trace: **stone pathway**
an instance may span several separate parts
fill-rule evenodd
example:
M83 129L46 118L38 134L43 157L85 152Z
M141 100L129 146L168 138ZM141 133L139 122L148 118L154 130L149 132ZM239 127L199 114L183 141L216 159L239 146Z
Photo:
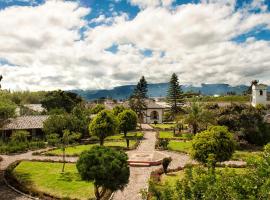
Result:
M150 167L130 167L130 178L129 183L126 188L122 191L117 191L114 195L113 199L116 200L140 200L141 198L140 191L143 189L147 189L148 185L148 181L150 177L151 172L156 169L160 168L160 166L154 166ZM143 129L149 130L144 132L144 138L145 138L141 143L136 150L130 151L126 153L130 156L135 153L139 153L143 152L152 153L155 151L156 133L156 132L153 131L151 126L145 124L144 126L143 124ZM170 166L171 168L175 168L181 166L183 166L189 162L191 162L190 158L187 155L170 152L165 152L165 154L170 155L173 160Z

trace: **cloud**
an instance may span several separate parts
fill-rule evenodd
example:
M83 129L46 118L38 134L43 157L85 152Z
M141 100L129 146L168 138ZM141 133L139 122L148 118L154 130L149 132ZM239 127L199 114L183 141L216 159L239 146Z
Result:
M165 6L169 6L176 0L129 0L132 5L134 5L138 6L142 9L144 9L150 7Z
M224 82L232 84L248 83L254 79L260 79L269 85L270 67L270 42L257 39L253 37L248 38L241 43L237 43L234 39L251 31L270 30L270 13L262 9L258 12L250 12L250 8L253 4L247 5L240 9L233 8L235 0L228 4L223 1L206 1L196 4L185 4L172 8L167 7L173 1L161 1L153 7L149 4L140 11L135 18L129 19L128 14L124 13L109 17L102 15L87 22L86 17L90 12L89 8L81 7L78 2L62 1L46 1L43 5L32 7L10 7L0 11L0 58L6 60L0 64L0 74L4 75L3 87L18 90L26 89L33 90L72 89L98 89L109 88L124 84L129 84L137 82L140 76L145 75L149 82L167 82L172 73L176 72L179 76L181 83L192 83L196 84L206 82L211 83ZM117 46L117 51L107 51L111 46ZM146 56L142 53L146 50L151 51L151 55ZM263 8L265 4L254 4L258 7ZM95 26L88 27L88 23L96 23Z

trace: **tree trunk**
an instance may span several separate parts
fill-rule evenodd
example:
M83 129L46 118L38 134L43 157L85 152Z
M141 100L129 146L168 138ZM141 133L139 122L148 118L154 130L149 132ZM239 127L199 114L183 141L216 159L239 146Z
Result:
M94 192L97 200L100 200L101 198L98 187L95 183L94 186Z
M127 131L124 131L124 136L126 139L127 133Z
M100 139L100 146L104 146L104 139Z
M198 128L197 124L194 124L193 127L193 134L196 134L198 130Z
M65 146L63 149L63 160L62 173L64 173L65 165Z

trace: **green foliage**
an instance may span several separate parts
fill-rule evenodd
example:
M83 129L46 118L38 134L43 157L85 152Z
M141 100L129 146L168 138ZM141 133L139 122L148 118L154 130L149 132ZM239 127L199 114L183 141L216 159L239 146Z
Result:
M203 108L199 103L193 102L191 105L191 107L188 107L186 111L187 113L184 118L184 122L188 124L192 127L193 133L194 134L195 134L201 129L206 129L209 125L214 124L215 124L214 117L213 113L210 111Z
M121 151L117 151L107 147L99 146L94 146L91 150L83 152L80 157L76 164L78 171L81 176L82 180L91 181L95 182L94 183L96 199L100 199L108 189L112 191L115 191L119 189L123 189L127 185L130 173L128 163L127 161L128 159L127 155Z
M80 97L76 94L71 92L67 92L59 90L55 91L53 91L46 93L45 97L42 99L41 103L43 107L49 111L53 109L63 109L67 112L70 113L76 105L80 104L82 101L81 97Z
M247 141L252 144L260 145L264 145L270 141L270 134L269 125L264 122L264 109L257 109L251 106L234 104L221 109L219 110L217 121L219 125L224 125L228 127L230 131L232 131L237 134L238 137Z
M0 128L2 123L3 124L6 119L10 118L15 116L15 112L16 106L14 103L9 100L4 98L0 98Z
M69 127L69 118L67 114L63 115L53 115L49 116L49 118L45 121L43 126L43 130L47 135L54 134L59 134L57 135L62 136L63 132L63 130L67 129L70 130Z
M92 121L89 126L89 129L90 135L96 136L98 137L100 141L100 145L103 145L104 139L109 136L113 135L117 133L119 123L117 119L110 111L105 110L100 112L99 112L95 118Z
M168 167L172 160L170 157L167 157L163 159L162 162L163 169L166 175Z
M169 140L167 139L163 139L165 138L161 139L158 139L156 143L156 147L161 149L166 150L168 149Z
M102 111L105 110L105 106L102 104L98 104L96 105L92 108L90 109L90 113L93 114L97 114Z
M139 122L142 123L144 112L143 114L143 110L145 110L147 106L145 101L147 98L147 94L148 90L147 87L147 82L144 77L143 75L142 78L141 78L129 99L129 105L132 110L136 112L139 118Z
M183 94L183 92L180 85L179 84L178 78L176 74L174 73L173 73L169 83L169 88L167 94L167 100L170 105L171 108L170 108L173 119L174 119L177 114L183 109L181 109L181 105L184 101Z
M11 137L11 141L20 142L27 142L29 137L30 137L30 133L28 131L18 130L20 131L16 131L12 133Z
M194 137L192 145L193 150L192 153L193 158L194 158L200 162L206 164L209 160L209 155L213 156L213 164L214 166L216 162L222 162L230 159L232 156L234 152L235 146L235 142L233 138L233 135L229 132L227 128L223 126L214 126L209 128L205 131L199 133Z
M59 136L60 138L59 134L48 134L46 137L47 141L50 146L56 146L60 143L60 139Z
M113 109L113 113L116 117L117 116L121 113L127 109L122 105L118 105L114 107Z
M270 144L265 146L264 153L257 158L253 158L249 163L246 169L234 169L226 168L222 170L218 168L214 169L198 166L194 167L188 166L185 170L184 176L180 178L175 184L165 184L161 186L152 182L149 186L150 192L155 199L168 200L172 200L176 199L183 200L213 200L211 199L220 200L239 200L268 200L270 196Z
M122 112L118 115L119 127L120 131L122 131L126 138L126 135L128 131L136 130L137 124L137 116L135 112L131 110L126 110Z

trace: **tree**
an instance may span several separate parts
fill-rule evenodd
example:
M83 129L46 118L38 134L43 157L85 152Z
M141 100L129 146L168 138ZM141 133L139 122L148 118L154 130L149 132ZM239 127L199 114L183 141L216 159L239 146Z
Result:
M57 91L53 91L46 93L45 97L42 99L41 103L43 107L49 111L53 109L59 108L59 109L63 108L66 112L70 113L76 105L77 105L82 102L82 98L80 97L76 94L75 93L58 90Z
M118 126L118 122L117 118L109 111L106 110L99 112L97 115L92 121L89 126L89 131L91 135L94 135L98 137L100 141L100 145L102 146L105 138L111 135L113 135L117 133Z
M205 164L209 162L209 158L211 157L213 166L215 166L216 162L222 162L230 159L232 155L234 152L235 146L235 142L232 135L225 126L214 126L209 128L205 131L199 133L194 137L192 145L192 154L193 158L200 162Z
M113 113L116 117L117 116L125 110L127 109L122 105L118 105L114 107L113 109Z
M129 99L129 105L132 110L136 112L139 118L139 122L142 123L144 115L144 112L142 111L146 110L147 106L146 107L147 91L148 91L147 87L147 83L143 75L142 78L141 78Z
M66 114L62 115L53 115L49 116L47 120L44 122L43 127L43 131L44 131L46 135L55 134L59 135L61 138L63 134L63 130L70 130L69 127L69 122L68 115Z
M137 116L135 112L131 110L126 110L124 111L118 115L119 126L120 132L121 130L124 134L125 139L126 138L127 143L127 147L129 146L128 144L127 133L129 131L136 130L137 124Z
M102 104L96 104L92 109L91 107L90 113L93 114L97 114L102 111L105 110L105 106Z
M192 127L193 133L194 134L196 134L198 131L200 127L206 127L206 129L209 124L213 124L214 122L214 118L212 113L211 112L204 109L203 108L200 104L193 102L189 108L187 109L187 113L188 113L185 117L184 121Z
M172 160L171 157L165 157L162 161L162 165L164 173L167 174L168 167L170 164Z
M123 189L127 185L129 178L130 173L128 163L127 161L128 159L127 155L124 152L115 150L107 147L101 146L94 146L91 150L83 152L80 157L76 164L77 168L82 180L90 181L94 181L94 188L96 199L100 200L108 190L115 191L119 189Z
M169 83L169 86L167 94L167 100L170 105L170 108L173 119L174 119L177 114L181 111L181 105L184 101L183 96L183 92L180 85L179 84L178 78L176 74L174 73L173 72L171 79Z
M64 172L66 160L65 159L66 156L65 152L66 148L70 142L71 142L80 138L80 134L78 133L71 132L68 130L64 130L63 133L62 137L60 143L61 141L63 156L63 160L62 173Z

